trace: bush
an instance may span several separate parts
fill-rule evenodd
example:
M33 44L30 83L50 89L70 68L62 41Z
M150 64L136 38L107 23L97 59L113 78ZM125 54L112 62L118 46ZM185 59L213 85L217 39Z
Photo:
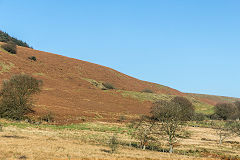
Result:
M201 121L205 120L206 116L202 113L195 113L193 117L193 120L196 121Z
M7 43L2 45L1 47L6 51L10 53L15 54L17 53L16 48L16 44L14 42L10 41L11 42L7 42Z
M34 61L37 61L37 58L35 56L31 56L27 58Z
M104 82L103 85L106 89L115 89L115 88L112 84L108 82Z
M237 118L238 110L236 106L232 103L219 103L215 105L215 116L220 118L221 119L225 120L230 119L235 119Z
M109 146L111 149L111 153L115 153L117 151L119 143L117 137L117 136L115 133L110 139Z
M40 118L42 122L43 121L48 122L53 122L54 121L54 117L52 113L50 112Z
M151 93L153 93L153 91L149 89L144 89L140 92Z
M18 75L16 75L12 76L10 80L7 80L3 81L2 88L0 92L1 99L0 102L0 117L13 119L16 120L24 119L25 114L33 112L32 107L33 107L32 100L32 95L37 93L40 92L40 87L42 83L42 81L36 79L30 76L22 74Z

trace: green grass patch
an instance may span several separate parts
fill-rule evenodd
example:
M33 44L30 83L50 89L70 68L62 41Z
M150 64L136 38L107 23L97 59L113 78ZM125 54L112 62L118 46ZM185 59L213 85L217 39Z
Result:
M2 122L1 124L6 127L9 126L14 126L20 128L37 128L42 129L47 128L55 130L65 130L63 129L72 130L86 130L102 132L106 132L123 133L129 133L133 130L125 126L120 126L107 124L95 123L82 123L78 124L62 125L41 124L40 125L27 123L23 122Z
M150 101L154 102L158 100L170 100L174 97L176 97L172 95L158 94L150 93L142 92L128 91L120 90L122 91L118 91L123 95L121 96L128 97L129 97L137 99L141 101Z
M90 83L94 86L101 89L104 89L105 87L102 82L99 82L95 80L86 78L83 78L81 79L85 80Z
M11 69L12 68L14 67L14 64L10 62L6 63L2 61L0 61L0 68L1 66L0 74L3 74L5 72L9 72Z
M196 113L197 112L198 113L202 113L206 115L210 115L214 113L214 106L207 104L199 102L200 103L194 103Z

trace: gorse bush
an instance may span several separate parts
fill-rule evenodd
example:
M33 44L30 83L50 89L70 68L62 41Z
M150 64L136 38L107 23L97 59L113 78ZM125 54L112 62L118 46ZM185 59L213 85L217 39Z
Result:
M11 41L7 42L7 43L2 45L1 47L6 51L10 53L15 54L17 53L17 48L15 43Z
M0 42L5 42L6 43L11 41L12 42L16 45L26 47L31 48L27 43L22 41L10 36L10 35L5 32L1 31L0 32Z
M14 120L18 120L23 119L26 114L29 113L33 112L32 107L33 107L32 96L32 95L37 93L40 92L40 86L42 85L42 81L36 79L30 76L22 74L18 75L16 75L12 76L10 80L7 80L3 81L2 88L0 92L0 98L1 96L0 103L0 117L14 119Z
M108 89L115 89L115 88L112 84L108 82L103 82L105 83L102 83L105 88Z

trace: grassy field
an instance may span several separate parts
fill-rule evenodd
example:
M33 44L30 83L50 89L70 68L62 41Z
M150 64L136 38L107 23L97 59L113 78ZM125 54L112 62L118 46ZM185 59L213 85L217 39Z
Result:
M225 157L236 157L240 152L240 137L231 137L225 141L222 145L218 145L218 138L214 129L203 127L190 127L194 124L190 124L187 130L189 136L183 138L179 138L179 141L175 148L174 154L170 154L162 151L169 149L166 143L164 140L158 143L158 148L154 148L147 147L148 149L144 151L138 147L138 141L131 136L133 129L127 126L130 124L93 122L70 125L64 125L60 126L56 125L44 124L37 125L24 122L18 122L2 120L0 121L3 126L3 130L0 134L0 159L82 159L150 159L219 159ZM119 143L119 148L116 153L110 154L109 141L113 135L116 135Z

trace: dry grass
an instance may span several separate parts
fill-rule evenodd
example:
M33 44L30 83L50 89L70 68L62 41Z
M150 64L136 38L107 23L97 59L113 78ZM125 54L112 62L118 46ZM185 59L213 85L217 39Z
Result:
M111 126L124 127L124 124L93 123L89 130L75 129L55 129L53 128L29 125L24 123L18 126L6 125L8 122L5 121L5 127L3 127L3 132L0 132L0 159L34 159L38 160L47 159L127 159L131 160L140 159L211 159L207 157L205 158L201 158L193 156L187 156L176 154L171 154L148 150L144 151L137 148L121 145L117 153L113 154L110 153L110 149L107 144L110 138L116 131L111 129L99 130L99 126ZM211 149L220 150L221 147L216 145L214 133L211 129L197 128L189 128L192 134L191 139L181 139L181 145L175 149L184 149L186 150L195 146L195 148L203 147ZM119 139L127 144L128 142L133 141L127 133L117 131ZM208 142L202 141L203 133L208 133L208 138L213 140L209 146ZM228 139L233 140L240 142L240 139ZM230 146L224 145L224 150ZM239 148L234 151L236 154L239 150Z
M7 63L0 61L0 74L3 74L5 72L9 72L10 70L10 69L14 67L14 64L10 62Z

